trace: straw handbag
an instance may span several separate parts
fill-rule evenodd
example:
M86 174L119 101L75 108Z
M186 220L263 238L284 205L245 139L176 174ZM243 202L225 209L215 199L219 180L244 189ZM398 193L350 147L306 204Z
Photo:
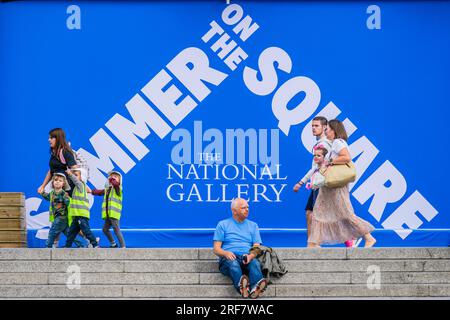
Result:
M350 183L355 181L356 177L356 169L354 164L351 160L349 163L345 164L332 165L321 171L321 172L325 177L325 186L329 188L336 188L344 186Z

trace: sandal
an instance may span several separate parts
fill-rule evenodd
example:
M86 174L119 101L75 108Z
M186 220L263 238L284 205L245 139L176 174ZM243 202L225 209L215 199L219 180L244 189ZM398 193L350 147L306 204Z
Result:
M249 279L246 275L242 275L240 279L239 285L240 289L240 293L243 298L248 298L249 296Z
M250 294L250 298L255 299L259 297L263 294L267 287L267 282L264 278L260 280Z

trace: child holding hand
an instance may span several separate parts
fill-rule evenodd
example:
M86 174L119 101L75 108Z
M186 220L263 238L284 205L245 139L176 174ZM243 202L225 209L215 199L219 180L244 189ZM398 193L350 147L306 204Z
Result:
M117 171L111 171L108 175L108 179L105 190L92 190L92 194L104 197L102 205L102 219L105 220L103 228L104 233L110 242L110 248L117 248L118 246L113 237L110 231L111 225L118 240L121 248L125 248L126 246L120 227L120 221L122 209L122 200L123 196L122 185L122 175Z
M49 219L52 223L46 243L47 248L52 248L55 240L62 233L67 235L68 223L68 208L70 204L70 198L67 192L70 188L65 175L62 173L54 173L52 179L52 185L53 189L50 193L46 193L43 189L40 194L43 198L50 202Z
M306 182L306 188L309 189L313 188L313 192L323 186L325 181L324 176L320 172L321 168L326 168L327 164L328 164L325 158L328 152L326 148L321 145L314 148L314 165L308 172L302 180L294 186L294 191L297 192ZM317 197L317 193L314 197L314 203ZM311 181L307 183L308 179Z
M76 168L65 171L75 185L75 188L72 197L71 203L69 207L69 223L70 225L66 243L66 247L70 248L75 238L81 230L86 238L88 239L93 248L98 248L98 242L90 228L89 222L90 218L90 214L89 201L87 196L88 188L82 178L83 168Z

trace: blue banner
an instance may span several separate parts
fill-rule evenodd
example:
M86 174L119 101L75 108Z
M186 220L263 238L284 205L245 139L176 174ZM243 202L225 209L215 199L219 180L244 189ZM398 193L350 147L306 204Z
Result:
M48 131L56 127L63 127L71 144L88 162L90 167L89 187L103 189L107 172L113 169L123 172L124 200L121 227L129 247L210 247L216 222L231 216L230 200L238 195L250 201L250 219L258 223L264 243L270 246L297 247L306 245L305 207L309 192L303 189L295 193L292 186L311 168L313 137L311 131L311 119L318 114L343 121L349 134L350 150L358 172L357 181L350 186L351 200L356 214L376 227L377 246L446 246L450 243L449 194L445 186L448 132L447 127L450 74L450 2L352 2L254 1L174 2L56 2L20 1L0 4L0 67L1 165L0 191L25 191L29 247L43 247L49 227L48 203L36 193L49 167ZM101 197L91 197L91 225L103 244L108 243L102 234Z

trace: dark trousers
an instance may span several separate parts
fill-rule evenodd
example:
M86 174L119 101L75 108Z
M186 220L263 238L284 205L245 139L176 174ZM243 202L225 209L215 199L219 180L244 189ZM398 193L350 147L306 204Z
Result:
M89 240L93 247L97 247L99 245L98 244L94 235L90 228L89 221L89 219L85 217L81 217L75 216L77 217L73 217L73 221L69 229L69 230L65 247L70 248L71 247L74 240L81 230L87 239Z

